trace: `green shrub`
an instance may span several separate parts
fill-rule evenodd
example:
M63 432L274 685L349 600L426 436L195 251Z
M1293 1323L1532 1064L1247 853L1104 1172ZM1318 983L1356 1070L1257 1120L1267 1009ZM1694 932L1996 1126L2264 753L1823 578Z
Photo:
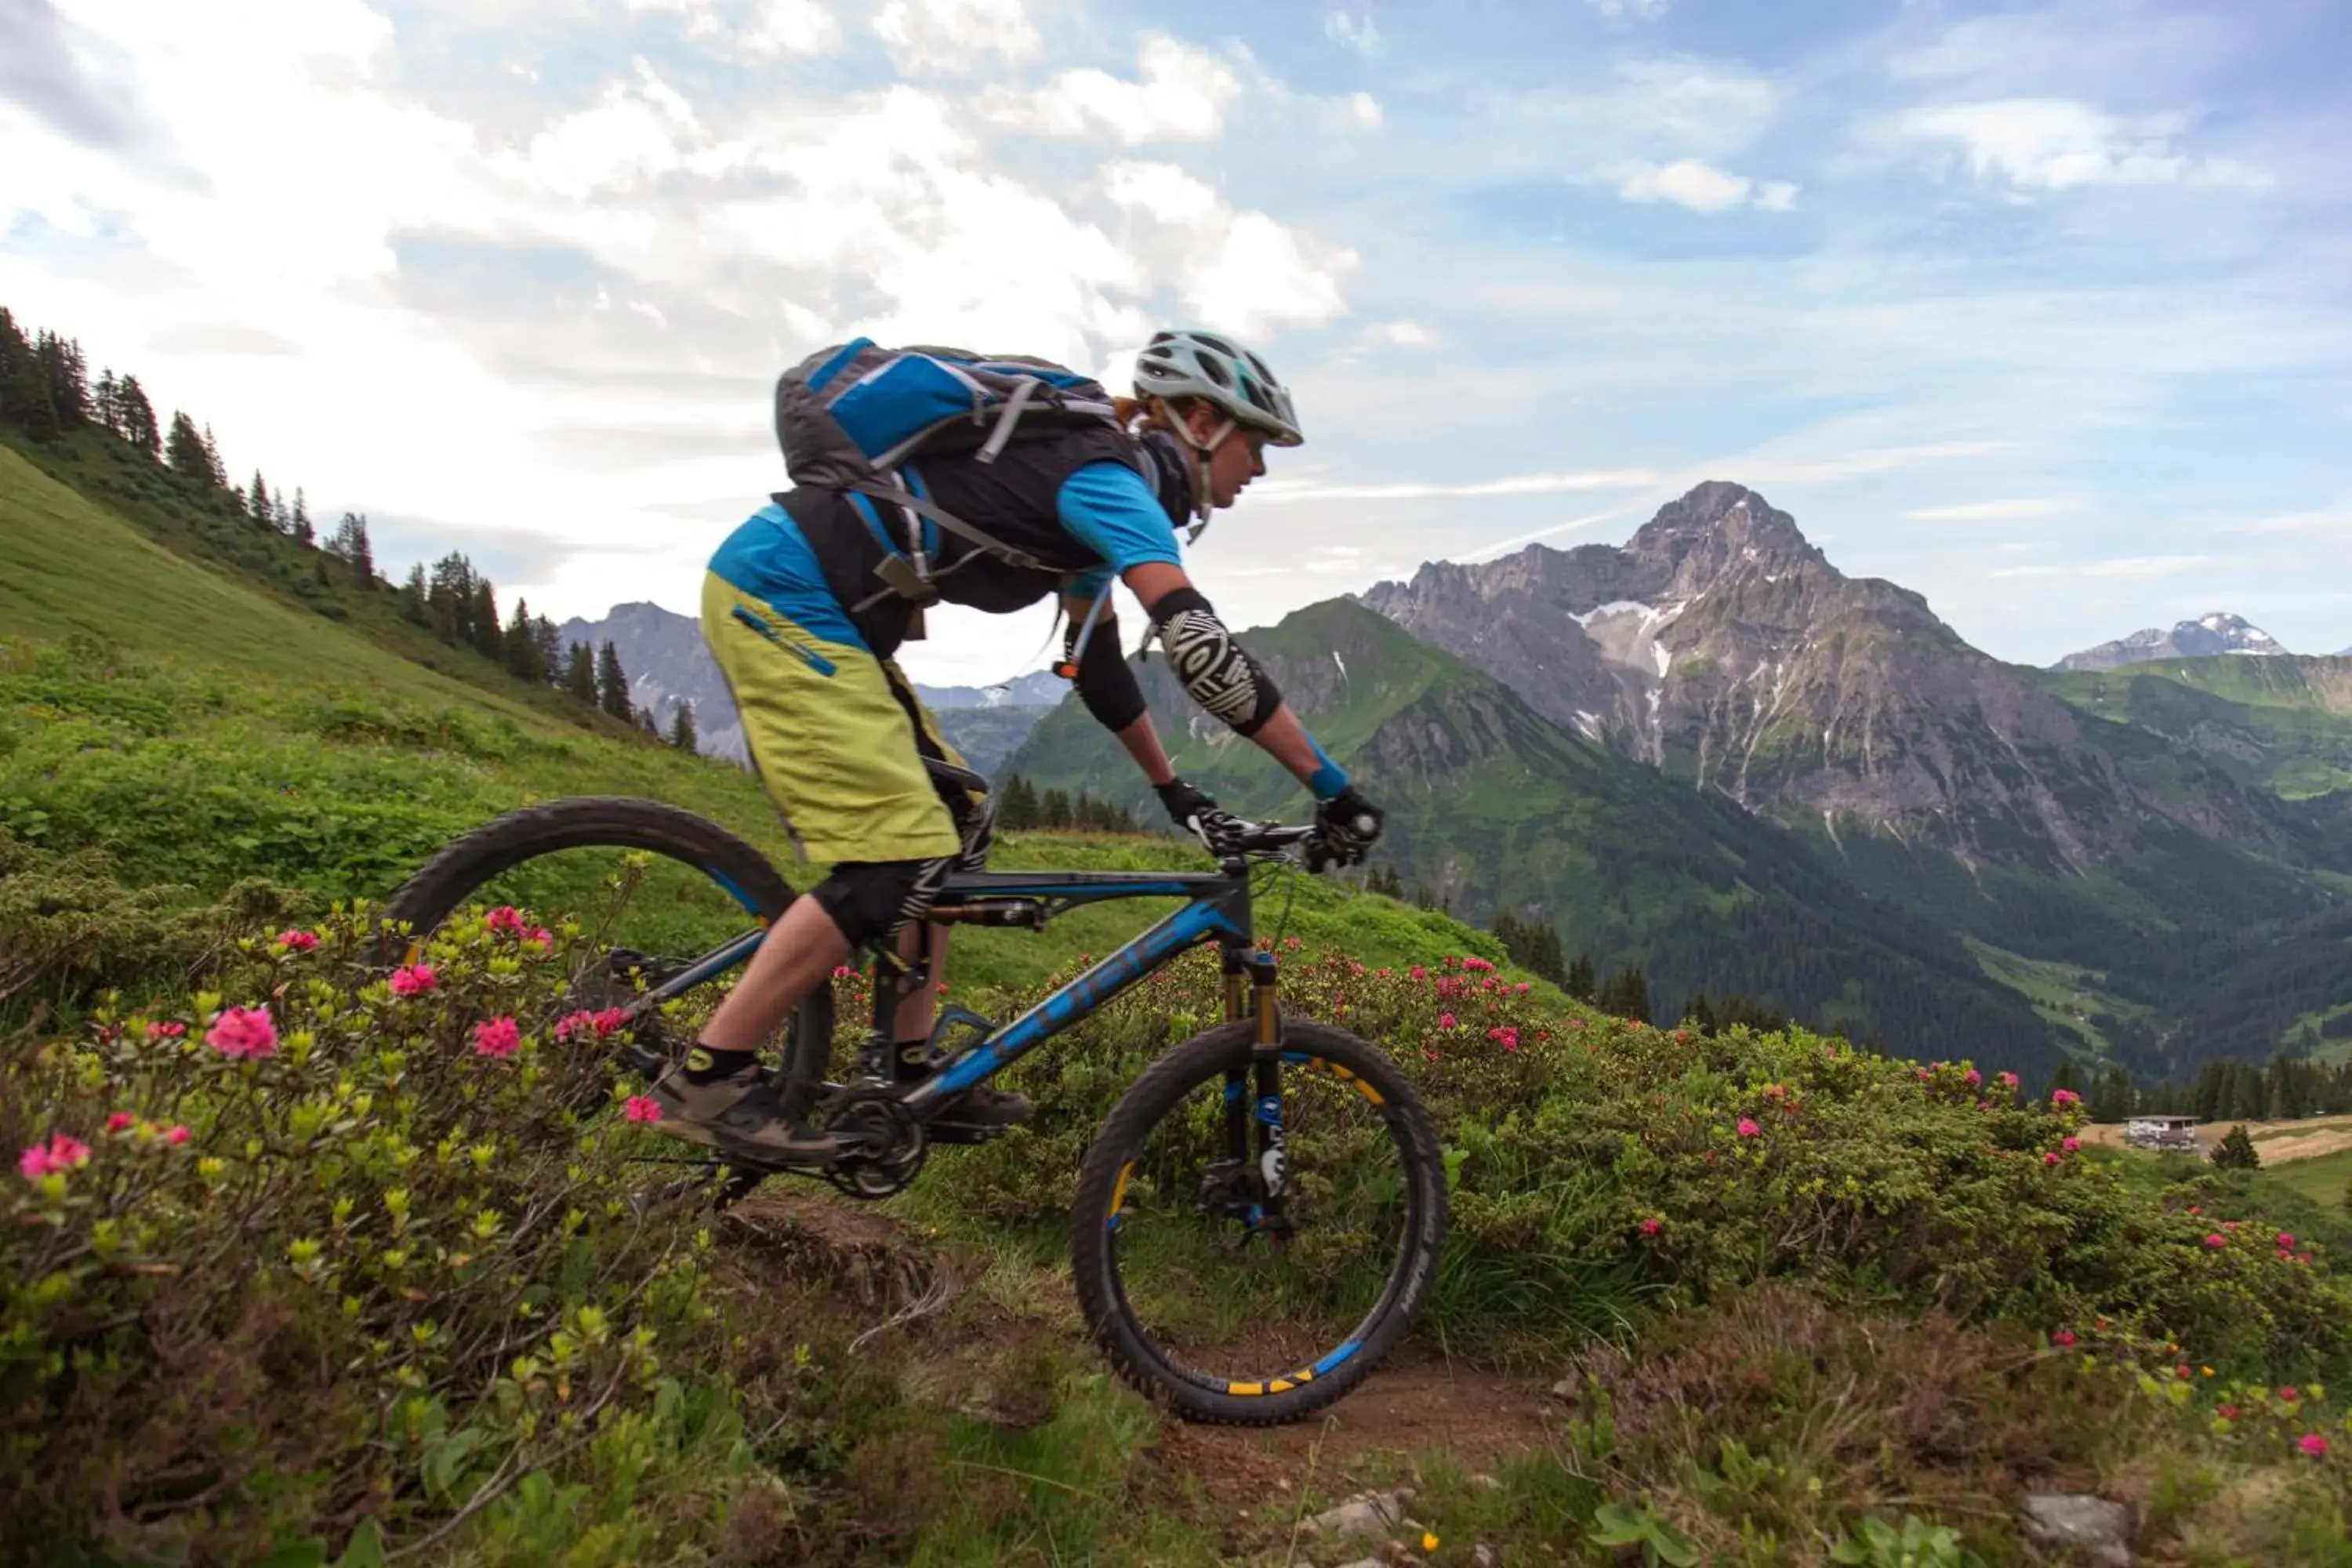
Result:
M664 1557L665 1514L710 1515L748 1464L730 1398L681 1378L709 1355L712 1312L700 1298L712 1235L669 1205L633 1206L623 1156L645 1139L607 1092L599 1051L556 1027L570 989L562 943L462 922L434 942L431 988L403 995L362 968L366 923L347 915L280 941L244 940L210 990L160 1010L102 1016L86 1041L16 1046L0 1061L0 1141L21 1154L0 1202L0 1494L13 1550L47 1563L87 1550L102 1521L109 1549L135 1560L259 1561L274 1550L359 1528L396 1547L469 1531L469 1561L547 1561L547 1542L571 1542L570 1562L638 1562Z

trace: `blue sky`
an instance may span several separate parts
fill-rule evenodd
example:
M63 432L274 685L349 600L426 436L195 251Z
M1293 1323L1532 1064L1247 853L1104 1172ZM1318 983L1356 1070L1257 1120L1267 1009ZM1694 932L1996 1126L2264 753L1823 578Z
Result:
M1706 477L1747 482L1790 512L1844 571L1904 582L1980 647L2024 662L2220 607L2243 612L2300 652L2352 645L2352 100L2340 86L2352 26L2340 4L1737 5L1701 0L1153 7L1068 0L251 1L225 12L149 0L19 0L0 24L0 296L214 423L234 468L304 485L317 510L367 510L391 561L461 547L535 606L562 616L646 597L690 612L709 550L782 476L764 421L772 374L801 353L856 333L1047 353L1108 373L1162 320L1210 321L1250 337L1294 384L1310 437L1201 541L1196 574L1227 615L1246 623L1440 559L1624 538L1664 499ZM932 679L997 679L1029 666L1048 622L943 616L908 666Z

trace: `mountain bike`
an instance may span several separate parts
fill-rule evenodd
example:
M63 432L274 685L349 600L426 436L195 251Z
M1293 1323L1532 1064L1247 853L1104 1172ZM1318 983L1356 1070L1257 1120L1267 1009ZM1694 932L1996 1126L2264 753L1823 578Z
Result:
M1079 1168L1068 1228L1076 1286L1090 1333L1123 1377L1191 1420L1265 1426L1298 1419L1338 1400L1368 1377L1411 1328L1433 1280L1447 1224L1444 1162L1431 1122L1412 1086L1388 1056L1342 1029L1286 1016L1280 1004L1278 959L1255 941L1253 874L1320 866L1325 855L1314 828L1235 822L1213 846L1215 871L974 871L948 877L929 922L1039 930L1066 911L1118 899L1180 899L1180 906L1007 1024L942 1005L932 1041L938 1071L910 1089L893 1081L890 1025L900 998L929 974L878 942L870 948L873 1012L851 1070L834 1079L835 994L820 986L787 1025L774 1082L786 1112L837 1134L842 1151L821 1169L763 1166L713 1151L693 1180L730 1203L775 1174L818 1175L859 1199L890 1198L914 1181L936 1143L929 1121L953 1095L1005 1069L1193 948L1215 946L1223 1021L1168 1049L1137 1075L1093 1137ZM427 935L461 908L493 901L552 903L593 884L605 900L643 899L644 910L601 908L572 979L578 1000L620 1005L650 1040L619 1051L617 1068L650 1079L671 1066L657 1032L660 1005L734 971L797 895L763 854L735 835L686 810L643 799L593 797L561 800L509 813L455 841L401 887L386 908L412 963ZM601 1099L589 1114L617 1114Z

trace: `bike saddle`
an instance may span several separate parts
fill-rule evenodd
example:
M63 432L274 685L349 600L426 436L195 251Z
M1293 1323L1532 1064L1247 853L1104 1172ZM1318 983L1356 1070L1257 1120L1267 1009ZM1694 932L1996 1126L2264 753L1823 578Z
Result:
M983 795L990 793L989 783L985 776L974 771L954 765L926 755L923 760L935 783L950 784Z

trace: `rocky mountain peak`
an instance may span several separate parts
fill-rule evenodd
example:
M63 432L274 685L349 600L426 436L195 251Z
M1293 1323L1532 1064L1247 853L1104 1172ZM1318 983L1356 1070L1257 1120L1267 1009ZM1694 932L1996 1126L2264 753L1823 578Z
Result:
M2054 668L2076 670L2102 670L2150 660L2228 655L2264 656L2284 654L2286 650L2266 632L2234 613L2215 610L2194 620L2182 620L2168 629L2147 627L2126 637L2066 656Z
M1793 519L1746 487L1725 481L1706 481L1664 507L1637 532L1625 550L1628 555L1654 568L1677 597L1694 594L1742 571L1780 574L1810 564L1826 564L1821 552L1805 540Z

